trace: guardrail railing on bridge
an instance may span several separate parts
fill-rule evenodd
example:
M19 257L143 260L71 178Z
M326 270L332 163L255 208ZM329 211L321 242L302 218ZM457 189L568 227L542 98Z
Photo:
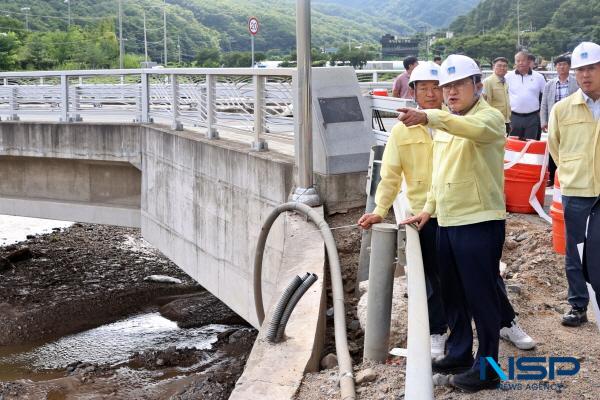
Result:
M11 120L27 119L56 120L67 122L86 120L119 121L128 120L141 123L150 123L154 121L170 124L173 129L182 130L183 126L204 128L208 138L216 138L221 128L254 137L253 147L259 151L267 148L266 139L293 143L294 134L293 101L295 69L179 69L150 69L75 71L12 72L0 73L0 114Z

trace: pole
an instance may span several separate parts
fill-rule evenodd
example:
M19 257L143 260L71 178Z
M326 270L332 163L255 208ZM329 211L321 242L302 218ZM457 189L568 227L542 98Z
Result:
M164 0L163 17L163 31L164 51L164 65L167 66L168 61L167 34L167 18L166 7L167 5L166 0Z
M148 50L147 39L146 20L146 14L144 9L143 14L143 19L144 37L144 42L145 58L145 62L148 62Z
M71 19L71 5L70 0L67 0L68 8L68 28L70 31Z
M295 102L294 107L296 164L298 168L297 186L290 197L292 201L301 202L306 205L315 206L321 204L319 196L313 185L313 150L312 127L312 104L311 81L311 0L296 0L296 36L297 58L297 73L295 77Z
M299 147L297 152L299 177L298 183L301 188L309 188L313 186L313 170L312 115L311 70L311 54L310 50L311 42L311 25L310 0L297 0L296 4L297 10L297 58L298 80L298 107L299 129L298 133Z
M520 26L520 0L518 0L517 3L517 31L518 29L517 36L517 50L520 50L521 46L521 42L520 37L521 33Z
M123 29L122 25L123 21L122 4L122 0L119 0L118 4L119 20L119 69L123 69L124 66L123 61L124 52L123 39Z
M254 48L254 35L251 34L251 67L254 67L255 63Z
M371 250L369 273L369 286L367 306L367 323L365 328L364 347L364 360L369 360L381 363L385 362L388 356L392 303L394 274L395 270L396 244L398 229L395 224L382 223L373 225L372 232Z
M178 57L178 63L180 67L181 65L181 49L180 40L180 36L179 33L177 39Z

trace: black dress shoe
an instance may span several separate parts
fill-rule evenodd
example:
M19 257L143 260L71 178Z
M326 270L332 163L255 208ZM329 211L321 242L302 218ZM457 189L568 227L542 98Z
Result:
M577 327L584 323L588 321L587 317L586 308L582 308L572 307L568 312L563 315L562 320L562 325L566 326Z
M432 370L434 373L447 374L454 374L463 372L469 370L472 366L474 361L472 358L465 360L458 360L445 356L446 357L437 358L432 360Z
M482 380L480 377L480 373L479 369L470 369L467 371L453 376L450 381L452 385L466 392L473 393L481 390L494 389L498 387L500 383L500 378L494 373L490 371L486 373L486 378Z

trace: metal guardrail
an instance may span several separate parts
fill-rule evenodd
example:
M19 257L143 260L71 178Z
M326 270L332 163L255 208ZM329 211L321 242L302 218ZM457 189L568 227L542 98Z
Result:
M258 150L267 149L266 139L293 143L295 122L292 111L294 99L293 90L297 72L293 69L190 69L78 70L72 71L8 72L0 73L0 114L10 120L31 119L54 120L69 122L97 119L122 122L126 120L141 123L151 123L156 120L171 125L172 129L181 130L184 125L204 128L208 138L216 138L220 128L254 137L253 147Z
M9 120L30 119L70 122L92 120L119 122L130 121L140 123L161 122L179 130L186 126L204 129L208 138L217 138L221 129L253 137L253 149L260 150L268 148L267 139L292 145L297 125L293 111L297 71L290 68L261 69L243 68L178 68L171 69L78 70L68 71L25 71L0 73L0 116ZM401 70L356 70L357 79L364 95L370 97L372 111L378 126L372 130L379 144L386 143L397 107L414 106L412 100L370 95L371 89L382 88L391 89L394 80ZM542 72L550 79L556 72ZM483 71L485 77L492 71Z

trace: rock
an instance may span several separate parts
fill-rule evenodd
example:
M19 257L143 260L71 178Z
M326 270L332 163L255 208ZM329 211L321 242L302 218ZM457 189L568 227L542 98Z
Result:
M14 268L14 266L7 258L0 256L0 273L1 273L8 270L12 268Z
M360 321L356 320L352 320L348 326L348 329L351 331L356 331L360 329L361 325L360 326Z
M519 243L514 240L515 239L510 239L505 242L505 248L508 250L513 250L519 247Z
M26 239L34 239L35 237L35 235L29 234L27 236L26 234Z
M517 295L519 295L523 292L522 291L521 285L517 284L507 284L506 287L507 291L511 292Z
M221 301L208 292L203 292L198 295L175 300L161 307L159 311L164 317L177 322L180 328L188 328L199 327L211 324L234 325L247 325L246 321L230 309Z
M33 254L29 248L30 247L24 247L17 250L13 251L5 256L6 259L13 263L14 263L27 260L32 258Z
M528 239L529 237L530 236L526 233L523 233L519 235L514 239L517 242L521 242Z
M377 378L377 374L372 368L368 368L366 369L361 371L356 374L355 380L356 384L360 385L364 383L371 382L375 381Z
M437 373L433 375L433 382L434 386L449 386L450 384L450 376Z
M326 315L326 316L330 318L334 316L334 308L332 307L328 309L327 308Z
M163 359L160 358L156 360L156 364L157 366L161 366L165 364L163 363L165 363Z
M336 367L338 364L337 357L334 353L330 353L321 359L320 364L322 369L330 369Z
M180 284L183 282L179 279L164 275L151 275L144 278L144 281L147 281L161 283L167 283ZM114 265L112 266L118 266L118 264Z
M507 264L501 261L500 260L499 271L500 269L500 274L503 278L506 277L507 271Z

